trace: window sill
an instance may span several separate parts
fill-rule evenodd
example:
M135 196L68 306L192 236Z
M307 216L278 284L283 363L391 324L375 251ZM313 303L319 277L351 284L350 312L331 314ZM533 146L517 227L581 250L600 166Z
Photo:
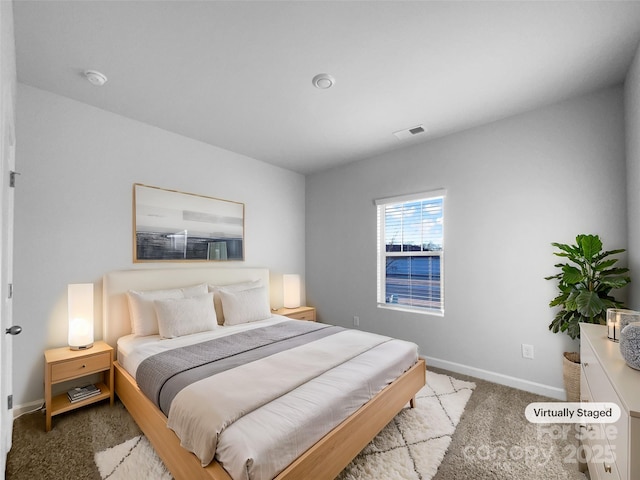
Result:
M382 309L399 311L413 313L438 317L444 317L444 310L435 310L416 307L397 305L399 304L384 304L378 303L377 307Z

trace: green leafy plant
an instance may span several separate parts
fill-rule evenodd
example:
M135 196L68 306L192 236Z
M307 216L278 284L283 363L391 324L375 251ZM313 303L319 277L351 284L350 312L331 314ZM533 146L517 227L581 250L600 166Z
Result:
M606 309L611 308L620 308L624 305L610 294L612 289L622 288L632 280L626 275L628 268L614 266L618 260L609 256L625 252L624 248L605 252L600 238L596 235L581 235L577 236L575 245L551 243L560 250L553 255L566 258L568 263L559 263L555 265L562 272L545 278L547 280L558 279L559 294L550 302L549 307L561 307L548 328L555 333L565 332L573 339L580 337L579 322L606 324Z

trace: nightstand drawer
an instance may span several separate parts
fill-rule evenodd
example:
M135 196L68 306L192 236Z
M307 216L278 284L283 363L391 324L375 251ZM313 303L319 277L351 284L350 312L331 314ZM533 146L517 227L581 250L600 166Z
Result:
M311 321L315 321L315 310L309 310L311 311L306 311L292 314L288 315L288 317L294 319Z
M111 361L111 357L109 352L99 354L95 355L62 362L51 365L51 382L53 383L106 370L110 368Z
M273 311L276 314L285 316L291 319L309 321L316 321L316 310L314 307L304 306L299 306L301 307L289 308L284 307Z

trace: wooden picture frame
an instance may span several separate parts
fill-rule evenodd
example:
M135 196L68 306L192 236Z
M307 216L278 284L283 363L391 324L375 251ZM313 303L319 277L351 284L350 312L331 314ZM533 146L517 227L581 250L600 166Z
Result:
M145 185L137 183L133 185L133 262L194 261L244 261L244 207L243 203Z

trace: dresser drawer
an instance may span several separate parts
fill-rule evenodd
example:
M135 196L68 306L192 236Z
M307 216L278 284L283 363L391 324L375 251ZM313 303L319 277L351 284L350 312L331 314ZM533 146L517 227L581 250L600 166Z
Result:
M610 435L610 429L607 424L582 424L579 426L582 445L582 451L581 460L585 460L588 464L591 475L591 480L621 480L615 462L617 455L616 450L618 445L612 445L611 440L616 440L618 435ZM585 376L585 363L589 366L588 362L583 362L581 373L581 380L580 387L581 393L580 398L581 402L592 402L594 401ZM583 359L581 351L581 360Z
M594 434L594 438L587 444L591 447L584 452L592 457L589 462L590 471L595 471L598 478L605 480L631 480L628 475L627 467L629 460L629 414L621 407L621 415L617 422L610 424L593 424L589 427ZM581 343L581 400L593 402L610 402L622 407L622 403L590 344L585 338ZM614 462L609 461L612 455Z
M592 477L591 480L621 480L616 464L600 460L601 459L591 459L588 463L589 467L589 471ZM597 447L593 447L592 452L598 452L600 451Z
M582 372L586 380L590 391L594 397L591 401L598 402L618 402L618 398L613 389L602 367L599 363L595 354L587 341L582 342L580 355Z
M580 402L594 402L585 374L585 368L582 364L580 375Z
M109 352L99 354L82 358L60 362L51 365L51 382L53 383L106 370L110 368L111 362L111 357Z

